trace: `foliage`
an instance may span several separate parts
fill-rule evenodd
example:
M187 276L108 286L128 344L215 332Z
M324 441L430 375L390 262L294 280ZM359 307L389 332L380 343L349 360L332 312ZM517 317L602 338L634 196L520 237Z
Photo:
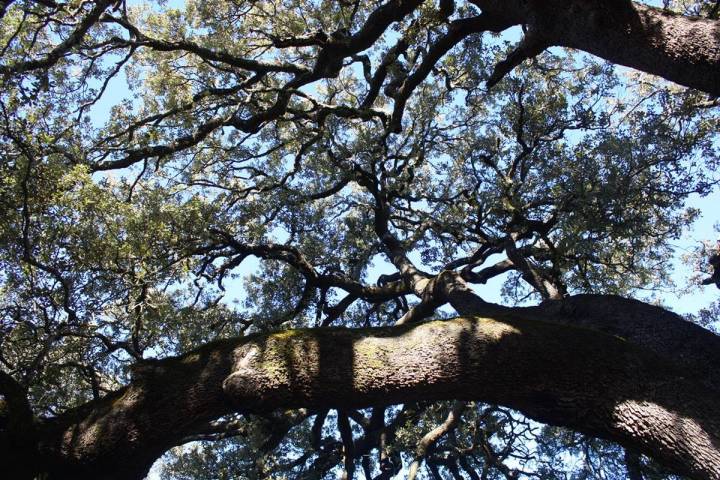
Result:
M674 244L699 213L686 205L689 194L709 194L718 182L718 108L704 95L621 69L578 52L554 48L522 64L489 91L484 85L494 67L512 49L518 34L466 34L435 60L432 49L461 21L479 14L473 3L424 3L406 14L391 13L388 28L374 34L381 2L196 1L116 5L89 26L84 37L65 51L62 45L99 7L91 2L4 2L0 32L2 51L0 161L0 359L3 369L28 389L34 411L49 417L127 384L134 363L184 352L212 340L288 327L392 325L417 302L410 287L390 289L403 281L386 255L388 231L420 271L456 270L477 286L500 276L508 304L585 292L632 295L641 290L669 287ZM420 438L445 420L450 404L400 405L377 411L277 413L276 417L221 418L216 429L165 456L162 478L329 478L339 474L344 458L340 424L350 418L354 439L372 438L371 416L382 415L391 432L385 445L368 445L356 464L378 479L389 463L411 464ZM500 478L515 475L549 478L624 478L626 465L621 447L558 429L541 426L499 407L469 403L461 412L463 422L425 454L426 476ZM666 7L717 16L713 2L684 2ZM372 41L360 49L348 32L368 31ZM646 478L668 478L642 458ZM422 70L410 95L401 90Z

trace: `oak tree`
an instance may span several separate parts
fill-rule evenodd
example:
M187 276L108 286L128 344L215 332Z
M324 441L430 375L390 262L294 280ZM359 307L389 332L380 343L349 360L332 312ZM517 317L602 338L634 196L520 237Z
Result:
M712 192L719 180L720 2L705 0L647 4L625 0L438 0L258 0L161 2L14 0L0 2L0 454L7 478L141 479L165 452L157 473L163 478L518 478L720 478L720 338L712 330L717 304L689 319L662 307L661 292L672 286L675 243L699 214L686 201ZM502 285L501 304L489 300Z

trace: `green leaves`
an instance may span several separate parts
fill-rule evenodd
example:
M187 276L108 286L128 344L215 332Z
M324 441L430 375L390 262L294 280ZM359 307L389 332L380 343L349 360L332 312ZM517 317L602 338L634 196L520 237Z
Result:
M3 368L29 389L35 411L51 416L100 396L130 381L133 363L180 353L217 339L291 327L391 325L421 299L411 294L418 276L428 280L448 268L479 284L500 276L506 301L513 303L581 292L622 294L670 286L673 243L699 214L686 204L689 194L707 195L718 183L718 101L568 50L553 48L521 64L489 91L486 83L495 65L513 49L519 30L452 37L464 22L488 21L492 31L510 26L492 23L474 4L441 2L199 1L122 5L17 1L4 7L0 32L0 315L0 359ZM324 449L307 453L310 425L301 424L266 454L263 465L252 465L252 453L263 439L245 437L216 446L190 447L164 471L168 479L200 475L212 464L222 478L250 468L259 478L304 473L321 477L341 461L342 448L331 438ZM564 469L577 479L584 476L551 456L584 454L568 435L550 429L532 438L514 431L530 426L508 412L477 405L465 412L466 421L433 458L438 469L443 458L465 458L471 471L487 468L491 478L504 472L490 457L462 456L459 449L479 446L483 430L493 445L523 450L516 437L539 443L534 473L551 479ZM446 415L447 405L437 404L415 413L399 428L390 452L412 454L419 437ZM614 446L582 440L592 461L620 454ZM673 2L674 9L714 16L711 2ZM611 471L620 476L623 467L612 460Z

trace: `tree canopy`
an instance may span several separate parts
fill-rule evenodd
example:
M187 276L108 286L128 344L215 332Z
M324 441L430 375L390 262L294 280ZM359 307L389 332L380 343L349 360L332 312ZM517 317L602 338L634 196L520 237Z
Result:
M645 4L626 0L384 1L239 0L166 2L11 0L0 2L0 456L11 478L143 478L157 459L160 478L368 478L488 479L545 478L720 479L720 337L716 335L718 303L688 319L662 308L662 292L673 288L676 242L700 214L687 199L716 191L720 158L720 2L707 0ZM717 266L717 253L698 248L695 260ZM704 283L720 285L720 267ZM501 303L489 302L501 288Z

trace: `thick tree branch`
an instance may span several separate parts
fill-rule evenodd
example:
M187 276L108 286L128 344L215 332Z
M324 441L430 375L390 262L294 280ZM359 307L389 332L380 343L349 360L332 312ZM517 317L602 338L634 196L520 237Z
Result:
M77 27L72 31L68 37L44 56L44 57L32 60L14 62L7 65L0 65L0 74L9 75L15 75L34 70L48 68L54 65L65 55L81 42L86 33L93 27L106 9L117 1L115 0L102 0L94 2L94 6L83 19L79 22Z
M471 34L488 31L498 32L510 27L502 16L483 14L479 16L457 20L450 23L447 34L439 38L435 43L431 45L420 66L402 82L394 97L395 101L390 127L390 131L398 133L402 130L402 117L407 101L414 90L430 73L437 62L452 48Z
M611 295L581 295L546 301L535 307L508 307L486 302L476 295L457 272L443 271L434 280L436 296L448 302L460 315L502 316L518 314L527 318L535 318L562 325L584 328L614 336L630 342L657 355L670 358L680 368L684 368L686 377L692 377L709 388L720 392L720 371L717 367L720 363L720 337L670 311L632 299Z
M532 58L538 55L549 46L542 37L527 33L513 51L509 53L506 59L496 64L492 74L487 81L487 88L489 89L496 85L506 75L525 60Z
M358 298L362 298L368 301L384 301L392 299L410 292L409 288L401 281L390 282L381 286L365 285L341 273L319 273L314 266L298 248L289 245L269 243L261 244L246 244L237 240L228 233L218 230L213 230L212 233L221 239L220 245L225 244L234 250L237 256L229 260L228 268L233 268L237 266L248 256L253 255L259 258L283 261L296 269L315 287L329 288L334 287L342 289L351 294L346 299L351 302ZM340 309L335 312L328 312L332 315L336 313L341 314L349 305L340 303Z
M290 63L277 63L263 62L252 59L242 58L225 51L208 48L187 40L166 41L148 36L124 19L106 15L103 20L116 23L126 28L132 34L129 40L118 38L112 38L114 44L125 47L135 47L144 46L157 51L183 51L192 53L205 60L222 63L234 67L259 73L282 72L298 75L311 73L310 69L301 65Z
M27 392L23 386L10 375L0 370L0 430L16 428L17 429L23 429L32 423L33 415L27 396Z
M456 427L460 419L462 412L466 405L464 402L454 402L446 418L442 423L425 434L418 443L416 449L416 457L409 467L408 476L408 480L415 480L422 461L427 454L430 448L441 438L446 435Z
M704 285L715 284L720 289L720 255L716 253L710 256L708 262L713 269L713 273L710 277L703 280L702 283Z
M485 12L502 15L514 24L522 24L541 36L548 45L562 46L582 50L614 63L657 75L682 85L701 90L720 97L720 22L716 20L686 17L626 0L615 0L607 2L598 2L590 0L574 0L570 1L548 0L472 0Z
M32 455L34 451L35 419L28 399L26 389L10 375L0 369L0 451L9 457L15 457L20 460L15 464L6 466L6 475L22 477L29 474L27 465L23 465L23 461L29 461L28 454Z
M233 411L258 412L290 407L326 408L357 408L382 403L453 399L486 401L511 406L533 418L614 440L651 456L682 473L699 478L720 478L720 394L687 377L684 367L663 358L624 339L583 328L574 328L540 320L532 309L510 309L491 318L465 318L392 328L301 330L215 342L183 356L151 363L127 388L42 424L44 465L56 472L63 471L82 478L101 465L116 478L134 478L142 475L156 457L176 441L210 419ZM649 316L658 309L639 303L635 311L643 310ZM718 338L708 332L708 341L718 349ZM604 315L601 311L595 322L600 324ZM628 323L638 316L628 312Z
M344 480L352 480L354 475L355 467L355 450L351 426L350 426L348 414L345 410L341 409L338 412L338 428L343 445L344 472L340 479Z

